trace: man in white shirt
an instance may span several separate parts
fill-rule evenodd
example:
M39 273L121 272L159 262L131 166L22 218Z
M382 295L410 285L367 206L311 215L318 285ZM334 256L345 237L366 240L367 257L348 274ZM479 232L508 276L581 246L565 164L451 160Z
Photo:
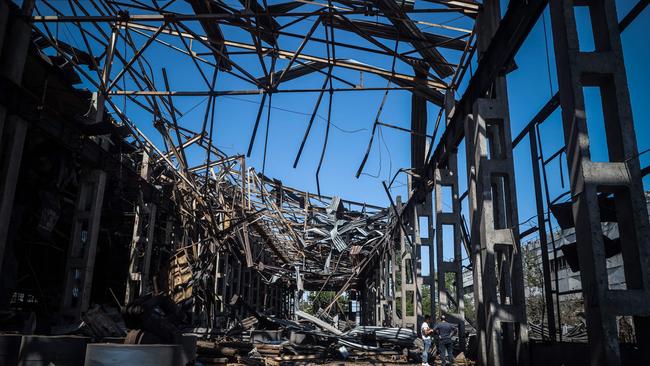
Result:
M428 363L428 354L431 347L432 342L430 334L434 331L430 328L429 324L430 320L430 315L424 315L424 321L421 326L421 333L424 345L424 350L422 356L422 366L430 366Z

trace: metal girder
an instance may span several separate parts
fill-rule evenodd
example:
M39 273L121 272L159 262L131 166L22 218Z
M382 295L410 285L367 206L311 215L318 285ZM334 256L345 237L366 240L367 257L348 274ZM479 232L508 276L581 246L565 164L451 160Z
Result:
M420 97L423 97L427 100L439 106L441 106L444 102L444 95L440 91L422 86L417 79L411 80L398 79L382 75L378 75L402 87L407 88L413 88L412 93ZM425 134L421 131L417 131L418 134Z
M349 20L353 25L360 30L371 36L393 40L398 40L408 42L416 42L418 41L430 43L433 47L440 47L463 51L465 48L466 43L459 39L430 33L422 32L423 38L417 38L411 33L401 33L393 26L381 23L358 20ZM352 27L338 16L331 17L323 17L323 23L336 28L349 31L353 31Z
M472 17L476 17L477 14L481 6L481 4L474 1L468 0L424 0L432 3L442 4L448 7L455 9L459 12L468 16Z
M433 153L423 173L428 175L431 180L434 166L440 161L443 161L448 152L454 150L464 136L464 124L465 116L471 112L474 101L487 91L497 75L503 74L506 67L520 48L523 42L541 14L547 3L547 0L531 0L527 2L517 1L511 3L500 23L491 43L480 59L479 65L469 83L461 99L457 104L455 112Z
M546 314L549 331L549 337L551 341L555 341L557 337L556 319L555 318L551 281L550 266L547 232L545 226L544 207L542 193L541 177L539 168L540 160L537 141L536 128L531 128L529 134L529 139L535 196L535 200L537 215L537 230L539 233L539 239L541 252L544 292Z
M276 71L272 73L267 77L262 77L257 79L259 83L265 85L270 84L271 80L276 80L280 75L284 73L282 80L287 81L301 77L323 69L328 66L326 63L318 62L307 62L302 64L294 66L289 69L285 72L284 69Z
M433 98L432 93L439 94L440 106L444 96L435 89L443 90L448 87L443 84L429 79L418 82L414 76L406 75L359 62L351 59L335 59L315 56L304 53L300 53L296 58L302 61L307 62L324 63L336 67L340 67L357 71L367 72L389 79L398 85L402 86L407 85L416 87ZM265 55L276 51L278 58L290 59L296 54L292 51L288 51L280 49L276 50L266 47L261 47L260 51ZM226 40L222 43L229 47L252 51L258 51L254 45L246 43ZM129 23L129 28L133 28L151 31L155 31L159 28L135 23ZM193 39L197 37L188 33L165 30L163 33L182 36L186 38ZM207 37L199 37L205 41L209 41ZM426 92L427 88L431 91Z
M290 11L306 4L307 3L296 1L288 1L290 2L282 3L278 4L268 5L267 8L270 13L286 13Z
M255 19L256 23L260 28L269 32L270 33L262 38L268 43L274 46L277 45L277 31L280 26L278 22L273 18L264 6L260 5L257 0L240 0L240 2L244 7L248 7L247 12L250 12L258 14L266 14L261 16L256 16Z
M203 19L199 21L207 36L210 41L216 44L222 44L220 51L227 56L228 53L226 47L223 43L225 39L220 27L218 23L214 21L206 20ZM211 0L187 0L196 14L210 14L217 10L212 8L217 6L216 3ZM216 61L220 69L225 70L231 70L232 68L229 62L216 52L212 52Z
M411 131L413 132L411 135L411 167L416 168L420 167L424 164L426 157L426 141L427 119L427 112L426 99L416 93L412 93L411 122ZM426 78L426 73L420 72L418 68L414 68L415 76L421 78Z
M619 25L619 29L622 31L633 22L636 17L650 4L650 0L640 0L620 22Z
M449 66L447 60L433 47L431 47L430 43L422 40L426 38L422 31L416 25L396 1L392 0L377 0L375 3L384 14L390 14L389 19L396 28L398 33L406 35L413 40L410 42L420 54L428 65L442 78L452 75L454 71L453 67Z

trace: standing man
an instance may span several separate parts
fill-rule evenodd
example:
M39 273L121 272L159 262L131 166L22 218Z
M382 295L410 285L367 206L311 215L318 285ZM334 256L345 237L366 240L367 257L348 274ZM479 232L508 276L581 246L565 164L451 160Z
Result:
M437 335L438 341L438 346L440 350L440 355L442 362L442 366L446 366L448 361L448 365L453 365L454 361L453 352L453 345L452 336L456 334L456 329L454 325L447 322L445 315L441 315L441 321L434 326L433 331Z
M430 315L424 315L424 320L421 326L421 333L424 345L424 350L422 356L422 366L430 366L428 363L428 354L431 347L431 338L430 334L434 331L429 326L430 319Z

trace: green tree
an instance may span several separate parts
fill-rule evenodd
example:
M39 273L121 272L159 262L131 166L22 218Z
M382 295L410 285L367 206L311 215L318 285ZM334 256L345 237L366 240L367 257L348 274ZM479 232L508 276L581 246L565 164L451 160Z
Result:
M424 314L429 314L431 310L431 287L428 285L424 285L423 284L421 293L422 303L422 310Z
M522 253L524 277L525 286L527 290L526 299L526 309L528 321L535 323L543 323L545 314L545 302L543 294L543 289L544 283L541 256L538 249L536 242L530 242L522 246Z
M301 310L313 315L316 314L319 308L323 309L330 305L337 293L333 291L322 291L320 292L308 292L306 301L301 302L300 307ZM332 308L331 313L338 311L348 312L348 298L347 294L344 294L337 299L337 304Z
M465 295L464 298L464 315L465 317L470 323L475 324L476 322L476 309L473 295L469 296Z

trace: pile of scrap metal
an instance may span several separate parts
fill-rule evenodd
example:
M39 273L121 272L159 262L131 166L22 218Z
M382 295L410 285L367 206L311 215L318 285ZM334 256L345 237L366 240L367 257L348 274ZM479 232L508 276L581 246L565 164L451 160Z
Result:
M298 191L245 167L243 157L215 165L196 181L206 182L201 190L216 219L216 232L178 249L173 256L169 269L169 293L174 302L184 309L190 303L193 315L200 314L206 318L192 320L193 328L184 329L201 336L197 350L197 364L217 365L237 362L247 364L276 364L330 360L405 362L419 359L416 333L408 328L357 327L343 331L319 318L297 310L285 313L269 311L265 303L255 302L250 291L230 291L234 286L229 272L219 265L220 257L227 256L259 275L267 286L278 285L293 292L327 289L337 291L336 297L358 286L357 280L365 276L365 270L393 244L392 235L400 227L394 210ZM327 315L336 300L320 312ZM252 283L245 283L243 287L251 287Z
M82 88L87 66L97 67L94 57L58 39L45 26L33 26L26 85L12 85L28 110L41 111L30 119L45 135L72 142L65 149L77 155L93 155L93 161L70 161L70 171L80 171L70 179L84 176L77 165L105 172L114 197L107 193L100 225L115 225L97 235L119 233L120 255L128 255L128 274L120 270L106 280L112 283L127 277L126 303L149 291L168 294L181 309L192 316L190 323L195 326L216 327L225 310L223 302L235 295L250 297L217 283L225 274L218 266L219 258L224 255L261 279L265 285L274 285L287 291L328 289L343 292L354 287L367 268L390 243L397 226L396 214L389 209L293 189L248 168L243 155L229 156L214 145L206 130L208 116L199 131L178 124L179 113L169 98L144 98L141 107L152 113L154 137L145 135L142 120L134 120L117 108L106 92L90 93ZM41 121L46 114L66 126L70 136L60 137L62 128ZM149 77L127 68L135 82L149 83ZM125 212L136 217L134 221L122 220ZM151 216L145 221L149 234L143 229L145 215ZM52 143L43 143L43 151L47 151ZM84 294L88 300L98 302L89 294ZM120 214L110 215L109 206ZM119 49L113 49L114 55L121 56ZM102 62L107 62L108 54L103 54ZM76 194L80 186L75 186L71 194ZM62 301L53 295L52 303ZM98 271L95 275L109 276Z
M574 325L563 324L562 330L562 339L566 342L588 342L586 326L584 322L579 322L578 324ZM530 338L536 340L550 340L548 326L545 324L541 324L529 323L529 328ZM625 318L621 318L619 322L619 327L622 329L630 328L630 324L625 321ZM621 330L621 334L623 334L625 330Z
M188 323L185 315L175 304L169 297L162 295L156 295L148 294L137 299L128 305L123 310L123 314L125 322L129 330L125 340L126 344L180 344L182 336L181 328Z
M390 218L387 209L366 204L343 200L338 197L326 197L296 190L282 185L282 182L257 174L251 169L248 176L248 194L246 198L247 210L253 213L261 213L249 224L252 228L251 238L264 246L270 260L264 263L251 263L259 270L268 275L295 281L298 289L302 289L300 285L318 288L326 283L331 287L337 287L345 281L346 277L356 272L359 259L371 253L390 228Z
M183 307L189 304L195 314L207 314L201 325L225 326L216 320L225 309L222 301L236 295L247 297L245 293L229 290L230 283L218 284L219 279L227 275L218 265L220 257L229 256L246 270L253 271L268 285L276 285L292 291L331 289L346 291L362 274L363 270L390 241L390 234L396 227L395 215L388 209L350 201L311 194L283 186L282 182L268 178L250 169L246 170L243 156L223 160L209 169L209 173L192 178L201 183L202 201L207 207L204 215L214 215L214 221L205 219L202 224L215 223L194 241L182 246L173 254L169 268L168 290L175 302ZM245 301L254 306L251 298ZM219 305L216 299L223 299Z
M97 235L107 243L82 246L104 249L116 258L90 253L83 287L72 284L69 291L52 281L52 295L31 302L36 304L73 303L62 301L62 296L84 298L83 304L70 313L57 308L44 310L69 314L61 319L63 332L47 331L53 333L82 333L95 340L126 337L126 343L176 343L182 332L202 328L204 337L234 337L233 322L241 328L238 337L243 337L251 329L293 331L292 353L303 346L341 357L357 357L366 352L398 354L406 346L402 339L388 340L375 330L342 333L321 327L287 320L288 311L276 311L273 318L260 312L271 308L251 289L253 281L242 278L235 289L229 276L236 271L261 278L263 290L275 286L285 293L267 295L284 301L293 298L303 290L337 291L337 297L357 287L384 251L394 244L394 233L400 229L395 210L293 189L248 168L244 156L228 156L215 146L206 131L207 119L197 131L178 125L177 110L168 98L146 98L141 105L152 113L153 128L160 134L151 139L143 131L143 122L134 120L118 109L106 93L84 91L80 75L88 75L78 61L81 56L94 66L93 57L53 37L46 27L30 27L32 36L25 84L12 86L26 110L39 111L25 116L44 140L29 140L26 152L38 145L39 155L53 156L52 145L69 161L51 166L65 166L57 176L71 176L64 180L84 182L90 170L105 178L106 189L92 189L99 203L104 198L104 207L97 203ZM65 200L56 197L39 214L48 233L55 232L56 218L65 216L56 202L68 202L66 208L74 209L75 197L86 197L82 184L71 184ZM59 252L66 253L74 238L85 243L88 236L61 235ZM126 294L122 314L104 304L120 301L115 294ZM237 320L244 312L255 315L256 324ZM238 269L225 271L219 264L223 256ZM63 231L70 232L83 217L74 222L67 222ZM59 270L75 273L64 265L69 262L67 256ZM133 75L134 79L146 83L147 75ZM107 270L94 272L95 260ZM39 160L29 161L28 167L40 167ZM224 300L236 297L240 300L227 305ZM237 308L240 303L250 304L250 309ZM42 262L55 262L43 255ZM123 220L126 213L135 220ZM103 306L87 309L93 303ZM283 336L291 342L291 333ZM112 237L119 239L113 246Z
M295 321L257 314L245 319L246 329L233 336L218 337L212 340L202 340L197 342L197 364L210 365L223 365L231 363L237 363L253 365L274 365L304 363L324 363L344 360L348 361L406 363L417 361L420 350L416 344L417 335L411 328L358 327L342 332L314 316L299 311L295 314L301 321Z

